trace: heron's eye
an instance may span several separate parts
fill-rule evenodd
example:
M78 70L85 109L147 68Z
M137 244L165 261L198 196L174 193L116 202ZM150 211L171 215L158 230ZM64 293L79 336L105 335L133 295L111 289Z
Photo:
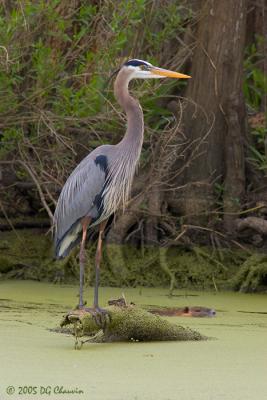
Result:
M143 64L141 66L140 64L140 69L145 71L149 70L149 67L147 65Z

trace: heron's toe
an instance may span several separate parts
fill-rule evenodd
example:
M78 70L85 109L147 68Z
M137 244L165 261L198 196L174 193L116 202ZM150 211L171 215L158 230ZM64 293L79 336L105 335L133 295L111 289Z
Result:
M105 329L107 324L111 322L111 317L109 312L103 308L97 307L96 309L95 307L95 312L93 316L95 321L96 325L103 329Z
M82 305L81 303L80 303L76 305L74 309L77 310L85 310L85 307L87 303L85 300Z

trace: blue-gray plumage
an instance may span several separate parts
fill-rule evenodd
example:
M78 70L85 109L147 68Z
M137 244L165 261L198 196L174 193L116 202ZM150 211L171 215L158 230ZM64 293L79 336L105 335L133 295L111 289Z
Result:
M93 309L85 309L95 314L105 315L105 311L99 308L98 303L99 270L102 248L102 235L108 218L120 207L124 208L129 197L132 182L141 151L143 140L144 125L143 120L143 113L139 102L130 95L128 89L129 82L135 78L145 79L170 77L177 78L189 78L189 76L155 67L146 61L134 59L127 62L119 69L114 86L114 93L117 100L126 113L127 119L127 128L123 139L116 145L103 145L95 149L86 157L81 162L74 170L67 180L60 195L54 215L55 237L55 252L57 258L62 258L68 255L72 248L81 242L80 253L80 293L79 308L84 308L83 297L83 280L85 257L84 249L87 229L95 225L99 225L99 236L96 257L96 278L94 304Z
M88 215L92 217L92 223L96 224L101 215L99 213L101 206L99 196L100 196L106 180L108 167L108 157L104 154L108 152L109 145L104 145L96 149L87 156L75 169L69 177L64 186L60 195L54 217L56 225L55 246L56 244L56 258L62 258L67 256L70 251L81 238L81 233L82 229L81 220L83 217Z

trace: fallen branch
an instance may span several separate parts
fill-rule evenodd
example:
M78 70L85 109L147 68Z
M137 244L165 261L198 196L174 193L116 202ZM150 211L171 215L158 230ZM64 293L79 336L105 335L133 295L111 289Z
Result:
M261 218L257 217L248 217L244 219L237 219L236 222L236 226L238 231L240 232L246 229L250 229L254 230L260 234L263 235L267 235L267 221Z

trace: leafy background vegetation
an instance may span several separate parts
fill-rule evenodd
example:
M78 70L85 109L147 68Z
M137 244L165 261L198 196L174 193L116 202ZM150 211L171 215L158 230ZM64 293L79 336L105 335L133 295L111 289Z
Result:
M115 2L107 1L98 4L86 1L76 2L55 0L18 3L14 2L12 6L2 6L2 15L0 23L1 51L0 101L1 119L1 157L9 156L22 158L25 162L31 160L32 172L42 180L61 186L76 161L90 149L102 143L117 142L123 133L124 118L113 104L112 86L106 83L111 73L127 58L138 56L148 59L156 64L166 64L166 43L176 39L177 34L183 29L183 23L192 13L179 2L162 2L154 12L154 3L142 0L122 3L120 8ZM149 85L144 83L140 90L142 94L142 104L146 112L147 123L155 132L159 123L159 113L165 115L169 113L157 104L157 99L170 91L171 84L160 86L155 83ZM169 67L179 67L176 60L168 57ZM18 178L23 178L23 166L20 170Z

